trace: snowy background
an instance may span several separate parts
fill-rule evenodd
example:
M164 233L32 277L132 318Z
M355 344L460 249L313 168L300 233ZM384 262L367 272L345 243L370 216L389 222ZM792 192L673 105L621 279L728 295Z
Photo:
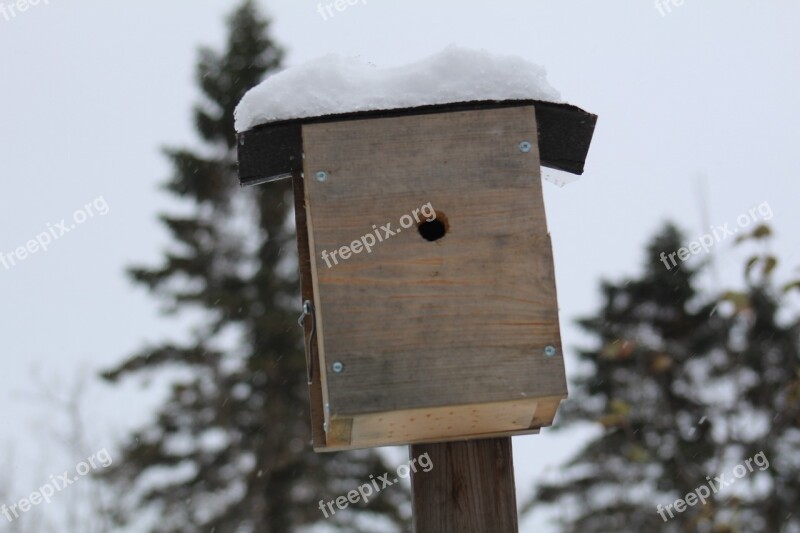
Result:
M94 216L9 270L0 265L0 421L0 467L13 473L12 491L3 503L14 501L97 450L114 448L128 429L145 421L164 396L164 383L136 381L112 389L91 377L150 341L186 336L188 322L160 318L156 302L124 279L123 269L130 264L156 264L168 240L156 220L157 212L172 207L159 188L170 170L158 147L195 144L190 109L199 97L193 81L197 45L222 46L225 16L235 5L224 1L118 2L49 0L7 20L0 14L0 253L7 254L102 196L108 214ZM510 1L483 2L371 0L324 19L313 0L276 0L260 3L274 19L273 37L287 49L287 67L334 51L382 66L397 66L422 59L452 43L523 57L546 68L549 81L568 101L600 116L583 178L563 188L544 183L548 220L553 239L567 370L574 366L573 349L586 341L571 322L598 307L598 279L619 277L639 271L645 242L666 219L675 220L692 240L713 225L735 224L737 216L766 201L771 206L781 271L800 263L796 228L800 227L797 135L800 122L800 37L796 30L800 4L777 0L769 2L688 0L662 15L652 2ZM518 498L528 497L536 480L557 475L557 465L578 448L591 426L575 431L514 439ZM70 424L61 403L82 379L86 455L64 454L62 439ZM730 240L714 251L720 278L707 280L710 286L738 281L742 263ZM543 519L538 515L525 520L522 530L531 532ZM30 512L57 513L57 503Z

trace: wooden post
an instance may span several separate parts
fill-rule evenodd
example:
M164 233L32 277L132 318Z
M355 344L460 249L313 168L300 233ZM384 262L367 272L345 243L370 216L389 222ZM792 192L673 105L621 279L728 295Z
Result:
M411 459L427 453L433 468L428 472L418 471L412 474L413 518L415 533L517 533L518 526L511 437L489 439L413 445L409 446Z

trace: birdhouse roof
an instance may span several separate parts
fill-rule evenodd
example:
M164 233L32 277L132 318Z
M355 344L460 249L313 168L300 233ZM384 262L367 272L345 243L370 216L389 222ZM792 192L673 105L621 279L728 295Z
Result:
M236 109L235 126L239 136L239 176L243 186L284 178L302 169L302 124L529 105L535 106L541 165L581 175L597 117L574 106L562 102L559 93L547 82L544 68L518 57L501 55L451 46L431 57L409 66L378 69L357 59L330 55L281 72L269 78L246 93Z

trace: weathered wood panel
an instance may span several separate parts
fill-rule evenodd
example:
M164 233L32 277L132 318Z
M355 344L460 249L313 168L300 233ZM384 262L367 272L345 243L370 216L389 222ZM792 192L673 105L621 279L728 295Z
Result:
M477 436L512 430L528 430L537 408L537 399L521 399L504 402L395 411L357 417L353 419L353 431L352 440L361 443L374 442L378 443L393 442L403 443L438 440L443 441L463 435Z
M536 143L528 153L519 151L519 142L537 138L535 109L524 107L304 125L306 203L321 355L325 365L322 376L323 401L330 404L330 417L341 418L388 411L566 396L551 247L546 227ZM372 248L328 268L320 254L337 249L386 224L396 231L400 217L428 203L448 219L449 230L443 239L428 243L414 227L398 232ZM542 354L547 344L557 348L554 358ZM313 178L317 170L329 173L325 183ZM342 373L331 373L334 361L345 365Z
M301 295L302 301L314 302L314 293L311 269L305 201L304 182L298 171L292 176L293 183L294 205L298 254L298 265L300 276ZM304 322L305 346L309 346L310 340L314 343L310 345L312 354L307 354L311 359L311 378L309 385L310 409L313 447L320 448L326 446L326 437L324 426L323 402L320 375L321 362L319 359L318 336L314 335L312 340L312 321L308 317Z

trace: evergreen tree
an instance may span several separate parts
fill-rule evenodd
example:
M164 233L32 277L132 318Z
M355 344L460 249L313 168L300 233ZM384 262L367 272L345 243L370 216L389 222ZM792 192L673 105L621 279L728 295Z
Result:
M199 150L169 149L165 151L175 171L165 188L188 206L188 214L160 216L175 242L159 268L131 268L130 275L166 303L168 311L200 310L204 319L187 344L167 343L142 350L103 375L113 383L130 375L181 369L181 375L152 425L139 429L125 445L124 455L105 476L108 483L129 488L129 502L122 504L117 520L122 524L147 508L159 516L155 531L286 532L324 519L317 501L329 500L359 486L367 478L390 470L374 451L316 455L310 448L310 422L301 329L297 325L300 303L296 264L290 179L239 191L235 158L234 108L244 93L280 66L283 52L268 36L269 21L261 16L251 1L245 1L228 19L229 37L223 54L202 48L196 76L204 99L195 109L195 125L204 145ZM408 519L401 510L409 496L401 489L389 491L369 503L369 508L352 506L353 512L339 512L327 522L356 531L368 511L388 529L401 527Z
M746 291L712 295L699 293L696 280L708 263L693 267L684 262L666 269L659 256L683 247L681 235L670 225L648 247L646 269L641 279L602 284L603 308L596 317L580 320L580 325L597 339L599 348L579 352L584 371L571 382L570 399L559 413L558 428L585 421L603 424L603 434L587 443L566 466L560 479L542 484L527 509L556 504L565 510L560 520L563 532L652 531L800 531L800 430L800 327L796 321L784 326L777 319L782 297L770 278L777 260L769 255L754 256L748 263L747 273L761 272L756 281L749 277ZM728 489L681 512L659 514L656 506L671 504L722 473L731 481L731 468L762 451L771 468L757 469L735 484L744 491L735 498ZM759 240L770 233L763 225L748 237Z

